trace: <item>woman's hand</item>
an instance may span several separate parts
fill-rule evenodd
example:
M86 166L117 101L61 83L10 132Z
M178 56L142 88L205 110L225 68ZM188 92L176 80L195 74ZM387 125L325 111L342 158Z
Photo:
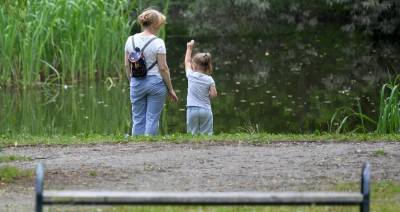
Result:
M193 40L191 40L191 41L187 43L187 49L193 49L195 41Z
M173 89L168 92L168 93L171 100L177 102L178 100L178 98L174 90Z

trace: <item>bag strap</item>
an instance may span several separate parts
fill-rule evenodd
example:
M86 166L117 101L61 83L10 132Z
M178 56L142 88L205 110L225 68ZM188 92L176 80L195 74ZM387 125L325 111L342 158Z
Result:
M145 48L152 42L156 39L158 38L156 37L154 37L148 41L144 46L141 51L144 52ZM152 69L157 63L157 58L156 60L153 64L149 65L151 66L147 68L148 71Z
M157 64L157 59L147 70L149 71L150 70Z
M141 50L143 53L144 51L149 44L156 39L158 38L156 37L154 37L148 41L143 47Z
M156 39L158 38L156 37L154 37L148 41L143 47L141 50L143 53L144 51L148 45ZM135 47L134 36L131 36L131 39L133 50L137 47Z
M134 52L135 48L134 36L131 36L132 48Z

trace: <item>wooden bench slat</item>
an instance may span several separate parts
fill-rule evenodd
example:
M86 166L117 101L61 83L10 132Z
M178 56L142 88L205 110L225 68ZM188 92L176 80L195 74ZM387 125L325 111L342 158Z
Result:
M43 200L45 204L266 204L333 204L358 204L362 202L363 198L362 193L334 192L113 192L105 191L101 192L93 191L43 191Z

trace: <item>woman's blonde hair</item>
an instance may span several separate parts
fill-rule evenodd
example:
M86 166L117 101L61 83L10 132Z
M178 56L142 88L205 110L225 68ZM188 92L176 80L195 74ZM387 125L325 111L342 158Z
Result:
M159 28L164 24L166 23L166 17L160 12L154 9L149 8L149 9L144 10L138 17L138 22L143 28L152 27Z
M196 53L192 59L193 63L199 66L204 69L205 73L209 75L213 74L212 73L212 58L210 53Z

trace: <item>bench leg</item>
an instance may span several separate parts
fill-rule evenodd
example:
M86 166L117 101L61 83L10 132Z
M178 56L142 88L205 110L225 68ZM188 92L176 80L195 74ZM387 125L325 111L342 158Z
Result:
M361 192L363 196L363 200L361 204L360 205L360 212L369 212L370 206L370 165L367 161L363 166L361 180Z
M43 185L44 171L42 163L39 163L36 169L36 173L35 188L35 211L38 212L42 212L43 210Z

